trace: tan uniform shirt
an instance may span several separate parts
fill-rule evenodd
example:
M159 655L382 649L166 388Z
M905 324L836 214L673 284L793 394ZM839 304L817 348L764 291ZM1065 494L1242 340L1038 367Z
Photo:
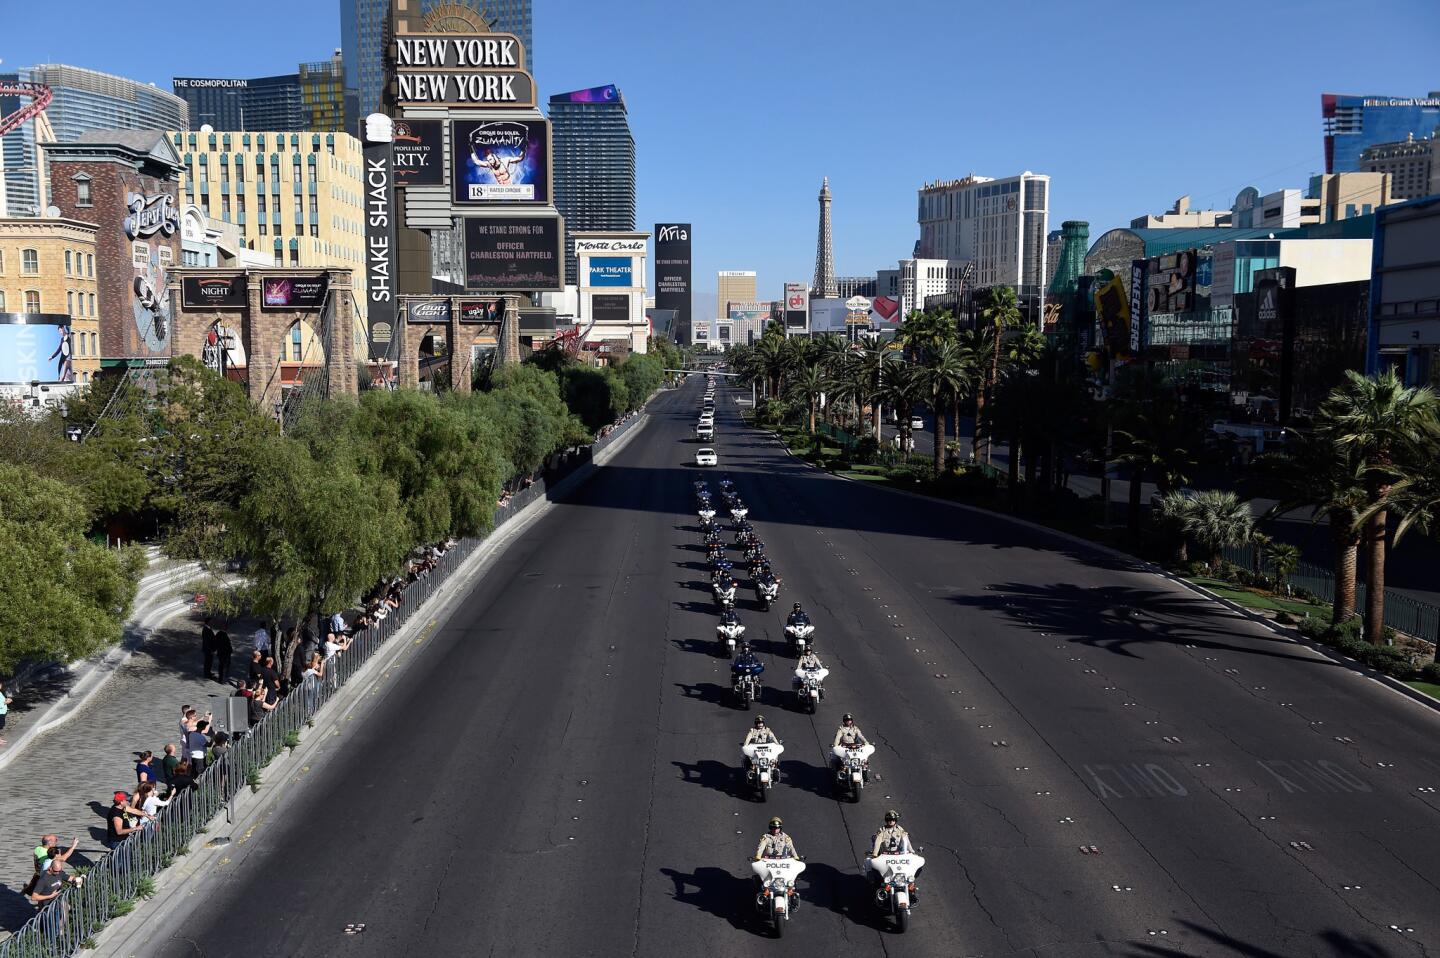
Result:
M837 747L841 745L856 746L869 744L858 726L854 725L847 727L842 725L837 730L832 747Z
M799 858L794 844L789 835L782 831L776 834L766 834L761 838L755 854L756 859L771 858Z
M882 854L905 854L912 850L906 830L897 824L884 827L876 834L872 850L871 857L877 857Z
M744 741L743 745L778 743L778 739L769 727L762 728L753 728L748 732Z

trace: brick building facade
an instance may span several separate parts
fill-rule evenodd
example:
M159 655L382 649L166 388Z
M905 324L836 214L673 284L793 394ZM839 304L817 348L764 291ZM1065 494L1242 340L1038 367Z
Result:
M106 365L166 360L172 355L172 305L167 295L169 270L180 262L178 187L183 167L170 141L159 131L101 130L64 143L43 145L49 161L51 201L65 217L96 224L96 276L101 355Z

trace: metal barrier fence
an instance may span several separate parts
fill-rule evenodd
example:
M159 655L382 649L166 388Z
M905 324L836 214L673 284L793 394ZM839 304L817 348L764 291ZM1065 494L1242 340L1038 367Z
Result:
M1397 631L1431 642L1440 641L1440 608L1409 596L1385 589L1384 624ZM1335 579L1332 571L1302 559L1295 572L1286 577L1290 585L1308 591L1325 604L1333 603L1335 595ZM1233 546L1223 550L1223 558L1232 564L1255 571L1255 553L1251 547ZM1356 610L1364 610L1366 599L1366 583L1357 579L1355 591ZM1274 577L1274 567L1268 556L1260 556L1259 571L1265 575Z
M172 863L244 787L260 788L262 769L285 748L298 744L298 734L311 724L316 713L413 617L489 536L461 540L438 560L435 569L405 587L401 604L376 625L355 636L350 648L329 660L324 679L309 679L292 689L267 716L240 737L206 767L193 786L176 794L151 825L126 837L85 873L83 885L68 887L13 935L0 943L0 958L66 958L82 948L108 921L130 911L136 899L148 894L155 876ZM549 485L541 479L507 499L494 513L493 529L497 530L533 501L547 494ZM637 411L592 444L576 469L629 431L640 418Z

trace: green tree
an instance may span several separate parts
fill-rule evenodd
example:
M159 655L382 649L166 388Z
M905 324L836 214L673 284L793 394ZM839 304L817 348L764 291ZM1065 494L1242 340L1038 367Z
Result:
M1275 572L1277 591L1288 593L1288 579L1299 567L1301 552L1299 547L1285 543L1271 542L1266 549L1267 555Z
M144 560L138 549L110 550L84 538L91 519L82 500L67 484L38 475L32 469L0 463L0 556L0 674L11 674L24 662L75 661L117 642L135 595L136 585Z
M1264 454L1255 460L1255 469L1275 485L1278 503L1267 512L1268 516L1281 516L1300 510L1309 510L1311 522L1326 518L1332 542L1334 587L1332 622L1337 624L1350 617L1355 608L1358 556L1363 534L1362 514L1367 506L1366 474L1364 466L1351 447L1338 448L1325 436L1313 432L1293 431L1284 452Z
M1249 540L1253 532L1253 518L1249 506L1230 491L1206 490L1191 497L1182 519L1184 531L1206 552L1208 565L1213 569L1219 568L1224 548L1243 544Z
M934 414L934 467L936 475L940 475L944 468L944 410L951 404L961 401L967 394L973 381L974 368L972 355L956 341L947 340L932 352L927 353L921 366L927 399Z
M1189 517L1193 509L1193 497L1179 491L1172 491L1162 496L1156 505L1154 518L1159 528L1170 541L1172 550L1172 563L1178 567L1184 565L1188 560L1188 537Z
M999 379L1002 342L1006 332L1020 325L1021 317L1014 288L1006 286L995 286L982 291L979 309L979 319L991 344L991 354L982 386L976 394L976 425L979 430L987 395L993 393ZM990 461L992 442L988 435L985 444L985 461Z
M1367 588L1364 627L1366 638L1373 644L1383 643L1385 565L1388 543L1386 506L1392 484L1406 478L1405 463L1423 460L1423 449L1431 448L1436 431L1437 395L1427 387L1407 387L1392 370L1371 378L1349 370L1344 383L1334 389L1320 407L1317 430L1338 449L1351 452L1362 465L1366 490L1365 539L1367 550Z
M250 467L252 481L233 516L236 543L251 562L242 596L251 611L274 624L292 622L286 641L279 647L281 674L288 674L306 622L322 613L348 605L382 577L398 570L415 543L394 482L381 476L364 476L344 457L317 461L300 442L276 439Z
M809 433L813 436L816 430L816 416L817 406L821 396L825 391L827 379L819 364L810 364L800 369L791 377L787 391L787 398L805 405L808 411L808 423Z
M1188 474L1196 462L1186 445L1177 441L1185 435L1177 409L1169 404L1157 402L1125 410L1125 428L1115 430L1117 453L1114 460L1127 474L1129 487L1128 522L1131 536L1139 536L1141 518L1142 484L1147 475L1155 480L1159 494L1163 495L1188 481Z
M911 433L910 418L914 408L926 398L926 385L923 370L909 363L896 362L885 365L881 387L881 400L897 412L902 454L908 461Z

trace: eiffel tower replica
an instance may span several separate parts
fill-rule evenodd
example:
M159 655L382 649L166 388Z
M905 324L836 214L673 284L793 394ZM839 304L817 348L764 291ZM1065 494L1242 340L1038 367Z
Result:
M838 296L832 247L831 210L832 199L828 183L828 177L824 177L818 199L820 210L815 271L812 286L812 297L833 298Z

